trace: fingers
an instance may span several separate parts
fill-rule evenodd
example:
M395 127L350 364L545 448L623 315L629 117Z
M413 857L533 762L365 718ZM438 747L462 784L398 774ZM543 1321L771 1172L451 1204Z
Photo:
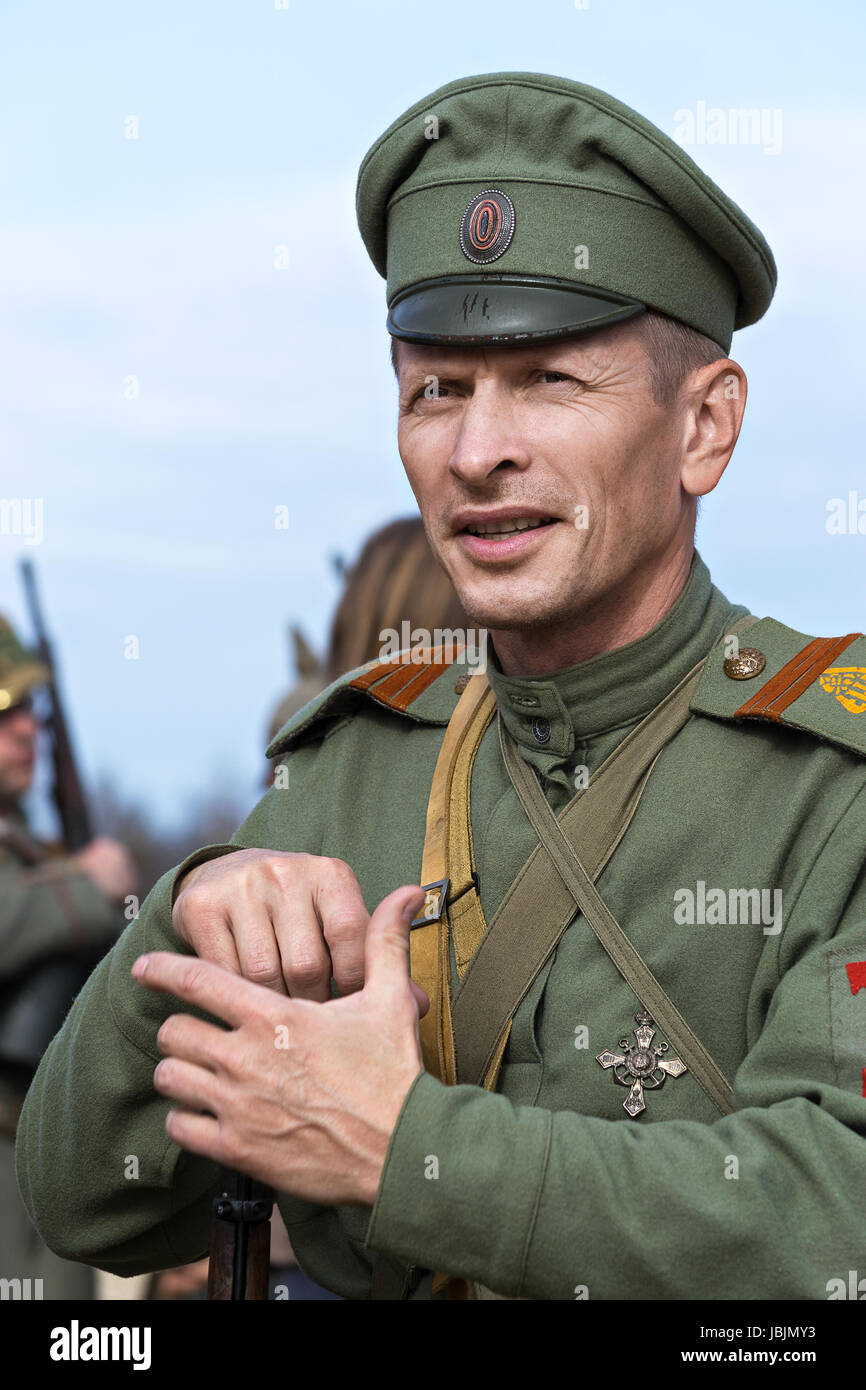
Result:
M243 876L239 875L232 894L232 902L230 910L222 898L215 897L206 882L192 885L178 896L172 914L176 933L199 957L285 996L287 991L283 976L282 962L268 903L250 889Z
M240 961L228 915L220 905L210 903L205 893L195 893L192 887L181 891L172 910L172 921L175 933L184 944L192 948L198 956L236 974L241 974Z
M369 917L355 873L345 861L324 857L294 855L294 863L282 864L275 861L275 878L268 887L267 898L282 961L282 972L290 997L326 1003L331 997L332 973L340 995L345 996L364 988L364 943Z
M389 894L378 906L371 917L366 937L366 988L374 997L390 1000L412 997L408 970L410 924L420 909L425 899L424 891L419 887L404 886Z
M356 876L348 864L338 859L301 853L255 850L241 850L193 868L181 887L171 915L177 936L200 957L281 993L318 1003L330 1000L332 974L342 997L363 989L365 974L364 944L369 917Z
M328 872L322 875L315 897L315 906L330 953L334 978L340 995L345 996L362 989L365 983L365 940L370 919L356 875L348 864L338 859L327 860Z
M430 1001L429 997L422 987L410 979L410 988L414 998L418 1007L419 1017L424 1017L430 1008Z
M154 1072L154 1085L158 1091L194 1111L208 1111L216 1115L221 1112L224 1102L225 1083L210 1070L175 1058L160 1061Z
M164 1021L157 1034L157 1045L162 1053L213 1070L219 1069L231 1070L231 1052L230 1035L223 1030L187 1014L174 1014Z
M285 990L291 997L316 1002L327 1002L331 997L332 962L323 935L323 928L316 913L309 879L295 876L282 883L269 885L268 896L274 943L279 952L281 976Z
M172 994L222 1019L233 1027L238 1027L253 1019L261 1019L272 1025L289 1005L280 1003L268 992L208 961L168 952L155 952L138 958L132 968L133 977L148 988Z
M181 1110L171 1110L166 1118L165 1127L171 1140L186 1151L212 1158L217 1162L230 1164L231 1160L221 1142L221 1129L218 1119Z
M235 930L232 937L239 962L239 972L245 979L270 989L283 996L289 992L284 978L283 963L274 923L268 904L251 902L238 908L238 916L242 916L243 930Z

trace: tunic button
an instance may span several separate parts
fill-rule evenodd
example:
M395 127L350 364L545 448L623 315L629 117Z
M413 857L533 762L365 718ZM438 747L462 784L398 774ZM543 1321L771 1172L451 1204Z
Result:
M537 717L532 722L532 732L534 737L539 744L545 744L549 741L551 734L549 719L542 717Z
M764 655L759 649L745 647L740 649L738 656L726 658L723 667L724 672L730 679L741 680L750 679L759 674L766 667L766 659Z

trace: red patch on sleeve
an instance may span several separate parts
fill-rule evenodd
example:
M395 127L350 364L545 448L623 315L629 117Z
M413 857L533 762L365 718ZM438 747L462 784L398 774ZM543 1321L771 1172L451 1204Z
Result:
M863 1069L862 1093L864 1098L866 1098L866 1068Z
M852 994L856 994L861 989L866 989L866 961L847 963L846 967Z

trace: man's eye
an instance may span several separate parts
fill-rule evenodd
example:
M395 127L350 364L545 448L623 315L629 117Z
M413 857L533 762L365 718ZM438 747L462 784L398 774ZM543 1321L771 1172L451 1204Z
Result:
M450 388L439 382L432 381L427 383L417 391L413 399L416 401L435 400L447 397L452 394Z
M539 374L541 379L546 382L552 381L557 382L571 380L566 374L551 370L549 371L544 371Z

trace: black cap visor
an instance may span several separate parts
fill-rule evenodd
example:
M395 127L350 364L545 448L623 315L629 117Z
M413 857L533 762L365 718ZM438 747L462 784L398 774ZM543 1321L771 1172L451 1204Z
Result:
M386 327L391 335L408 342L461 345L556 340L592 331L629 319L647 308L644 302L604 290L552 278L478 273L467 275L440 277L415 284L397 295L391 303Z

